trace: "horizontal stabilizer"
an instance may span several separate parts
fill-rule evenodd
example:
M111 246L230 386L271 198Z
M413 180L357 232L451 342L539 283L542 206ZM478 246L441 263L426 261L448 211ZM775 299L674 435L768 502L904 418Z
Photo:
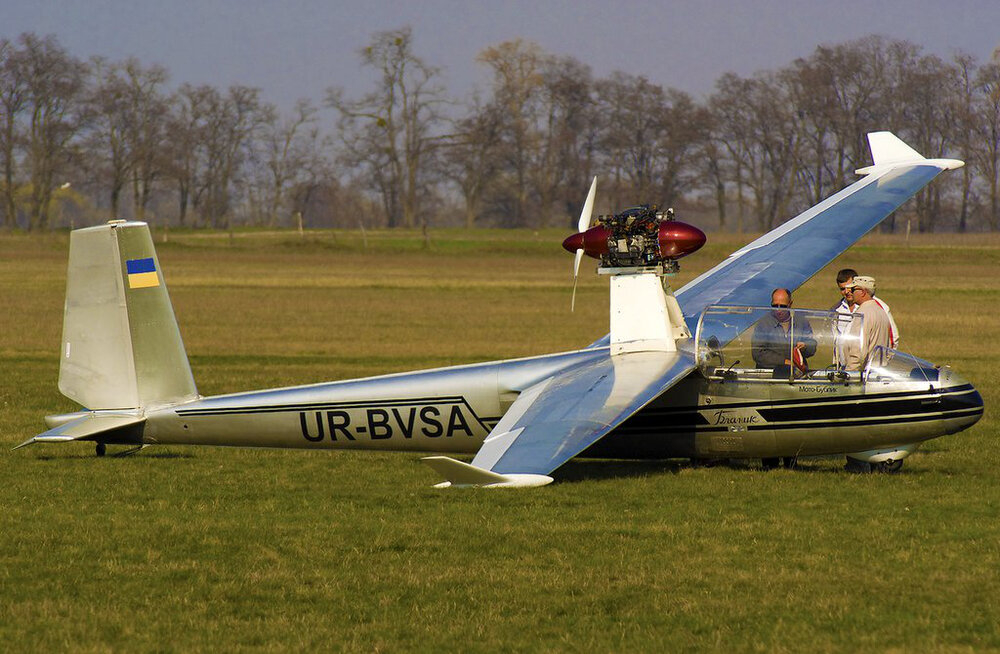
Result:
M420 460L444 477L447 481L435 486L439 488L452 487L487 487L491 488L532 487L542 486L550 483L554 480L546 475L530 474L501 474L493 472L444 456L430 456Z
M145 417L136 415L116 413L112 414L94 413L66 423L42 433L18 445L11 449L18 449L34 443L50 443L83 440L98 440L98 436L103 435L114 436L106 440L111 442L130 443L141 443L141 425L147 421Z

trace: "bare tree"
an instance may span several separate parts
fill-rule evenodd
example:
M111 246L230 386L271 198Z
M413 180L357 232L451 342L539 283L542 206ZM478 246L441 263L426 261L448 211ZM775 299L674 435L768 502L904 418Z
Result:
M594 118L593 82L590 68L572 57L547 57L542 68L543 82L540 104L542 122L538 127L540 134L538 140L539 152L534 156L531 183L538 200L538 224L547 224L547 217L553 213L559 215L559 223L575 226L590 182L598 131Z
M331 227L335 225L339 214L353 217L357 213L352 210L350 201L346 201L339 182L335 174L331 159L326 154L332 150L332 141L313 126L299 134L295 152L296 168L287 193L292 214L300 214L305 222L315 224L317 215L324 214L325 220L321 221L322 225ZM329 201L324 205L316 200L325 195L329 197Z
M166 164L163 154L164 146L169 139L167 128L169 113L169 101L162 89L168 79L168 72L160 66L143 67L135 58L129 58L122 64L121 69L126 87L126 104L129 117L126 133L130 160L133 201L137 219L144 220L153 185L162 174Z
M951 99L955 118L954 131L955 144L958 151L971 154L976 149L975 138L977 116L975 111L976 95L974 75L976 66L974 58L965 54L955 54L953 61L957 75L955 96ZM962 167L958 232L965 232L968 228L970 209L970 203L972 202L974 173L972 164Z
M721 137L716 115L709 108L705 108L701 115L703 122L703 137L700 141L700 147L694 158L698 161L704 187L709 189L715 202L718 222L720 230L726 230L728 225L727 196L727 182L735 177L731 171L730 161L726 155L726 146Z
M690 159L697 144L706 137L704 109L697 106L689 95L674 89L665 90L643 78L616 72L612 77L598 83L599 110L605 119L600 142L602 148L609 156L608 164L626 184L616 192L628 197L671 204L677 201L693 179L696 168Z
M186 84L170 99L170 112L167 119L167 129L171 137L165 145L166 168L168 176L177 183L178 219L181 226L186 225L189 208L197 210L199 199L197 192L201 171L201 133L207 121L206 116L217 92L209 86L194 87Z
M278 225L280 212L288 208L290 192L294 188L311 181L317 171L314 165L320 143L318 131L315 127L316 110L308 100L299 100L296 105L291 116L283 119L277 112L266 115L259 134L252 147L250 157L254 165L256 180L254 184L262 222L272 227Z
M17 225L16 189L15 178L17 163L15 156L15 150L19 136L18 122L25 108L27 95L26 70L23 54L8 39L1 39L0 44L0 110L2 114L0 126L0 155L3 172L3 192L4 226L9 229Z
M85 64L68 54L52 36L41 38L32 34L23 34L18 41L23 52L25 71L25 106L29 119L26 147L26 162L30 176L31 190L29 204L29 229L44 229L48 227L50 203L57 173L69 162L71 141L81 128L81 104L79 100L84 84Z
M444 176L455 184L461 193L464 203L464 223L466 228L474 227L481 214L483 198L488 189L488 185L499 167L498 148L501 118L495 104L483 104L475 97L466 116L453 122L453 130L446 140L441 164Z
M506 225L521 226L527 224L527 206L531 188L530 183L533 159L537 157L539 133L537 128L540 114L542 90L544 86L543 68L547 56L537 44L519 39L488 48L479 54L478 59L493 71L493 96L491 102L495 104L502 120L500 128L500 148L506 173L498 181L509 189L498 198L502 212L507 213Z
M83 97L90 119L85 144L87 157L93 163L92 175L106 184L109 194L111 218L119 218L122 191L127 183L131 167L127 135L130 119L127 100L127 84L121 75L121 67L97 56L90 61L90 82Z
M203 212L212 227L230 227L233 191L245 154L245 150L259 126L265 122L273 108L262 104L259 99L259 89L242 86L231 86L225 97L217 92L206 94L207 110L203 117L204 121L199 130L203 140L201 144L204 158L199 194L203 201Z
M956 127L960 118L956 115L957 104L954 100L961 94L958 85L961 76L956 67L945 62L936 56L930 55L904 60L898 74L897 100L902 106L905 125L904 131L914 149L929 157L944 157L956 138ZM955 178L951 178L948 182L934 184L920 191L915 198L917 217L917 227L920 232L932 232L941 213L941 194Z
M971 152L975 167L986 185L988 201L987 223L990 229L994 231L1000 228L1000 48L993 55L992 60L979 68L975 78L975 87L977 94L976 111L977 119L974 123L977 127L975 141L977 145Z
M433 167L427 165L437 141L435 130L440 120L438 107L444 101L443 88L438 84L439 70L427 64L413 53L412 30L407 27L398 30L376 33L368 46L361 51L362 64L379 72L381 76L376 90L357 100L347 100L340 89L330 88L327 94L327 103L340 113L339 123L345 151L344 161L370 177L371 184L380 195L390 228L401 226L412 227L424 218L420 208L421 194L427 187L426 178Z

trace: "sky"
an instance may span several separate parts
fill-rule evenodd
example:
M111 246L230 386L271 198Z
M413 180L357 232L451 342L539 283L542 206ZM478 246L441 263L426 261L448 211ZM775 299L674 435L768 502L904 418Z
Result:
M171 86L209 84L223 89L234 83L261 88L263 99L289 110L300 97L322 102L327 87L342 87L351 98L374 88L374 73L361 68L358 53L375 32L412 26L415 54L444 71L444 83L453 97L464 97L474 89L487 87L488 72L474 60L483 48L518 37L536 42L548 53L578 58L601 77L619 70L702 97L711 92L716 78L729 71L746 77L758 71L782 68L823 44L834 44L872 34L908 40L923 47L925 52L949 57L959 50L985 62L1000 44L1000 0L511 0L463 3L456 0L277 1L251 0L85 0L0 0L0 37L14 39L21 33L53 34L72 55L86 59L95 54L117 61L132 55L145 64L161 64L171 73Z

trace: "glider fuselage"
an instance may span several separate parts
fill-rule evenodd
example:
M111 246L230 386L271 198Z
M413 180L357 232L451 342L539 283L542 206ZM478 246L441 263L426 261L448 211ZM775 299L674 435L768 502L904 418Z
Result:
M823 376L790 381L753 374L760 371L728 370L724 376L709 369L696 370L588 450L583 456L634 458L744 458L833 454L908 445L962 430L974 424L982 414L982 399L974 387L949 369L925 364L919 369L932 372L934 379L877 379L873 376L834 380ZM189 444L321 449L361 449L474 454L522 390L554 374L607 354L604 347L552 355L289 388L210 397L181 405L148 410L143 434L122 434L121 443Z

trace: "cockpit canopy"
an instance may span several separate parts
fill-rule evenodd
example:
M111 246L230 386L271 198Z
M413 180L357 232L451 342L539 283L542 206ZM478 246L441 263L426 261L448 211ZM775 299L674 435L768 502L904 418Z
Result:
M880 347L875 347L866 360L849 365L849 351L862 351L863 315L780 307L710 306L701 313L696 330L696 359L705 377L725 379L785 381L813 380L842 383L881 382L936 382L939 372L932 364L898 351ZM855 329L849 329L852 320L860 321Z

